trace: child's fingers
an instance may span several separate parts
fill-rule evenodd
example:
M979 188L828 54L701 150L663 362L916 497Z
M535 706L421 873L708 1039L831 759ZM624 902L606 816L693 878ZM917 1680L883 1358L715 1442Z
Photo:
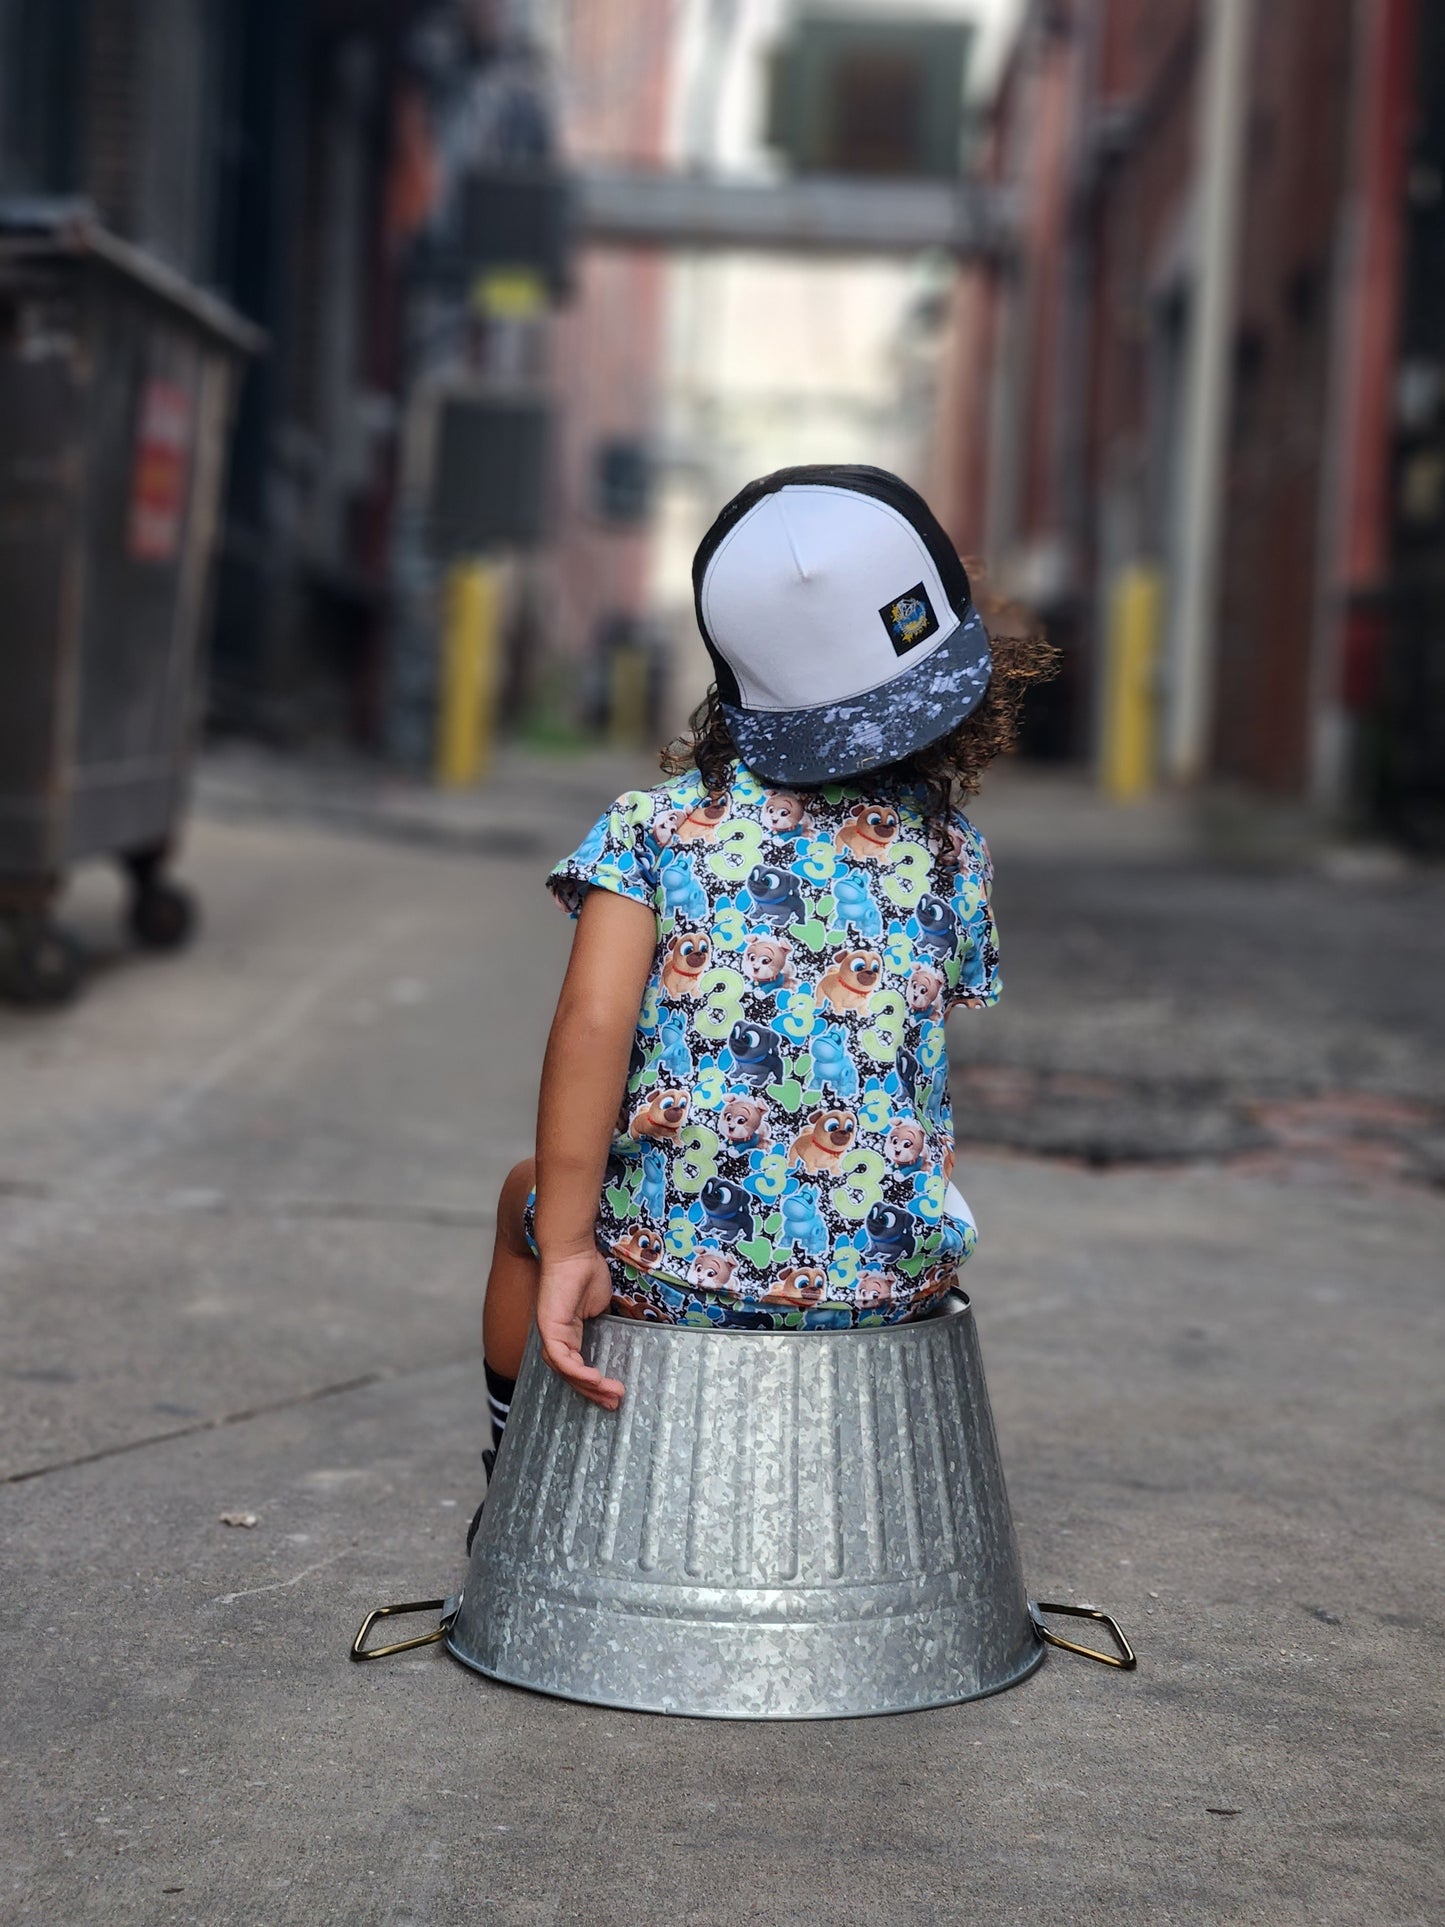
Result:
M609 1410L615 1410L621 1401L624 1389L619 1381L605 1378L600 1371L586 1363L576 1347L556 1339L544 1338L542 1342L543 1357L548 1366L585 1397Z

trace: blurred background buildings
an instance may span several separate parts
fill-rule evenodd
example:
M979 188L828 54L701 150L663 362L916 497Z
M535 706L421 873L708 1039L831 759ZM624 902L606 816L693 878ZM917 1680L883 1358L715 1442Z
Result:
M0 1095L1 1439L12 1670L4 1854L9 1919L193 1920L784 1919L1414 1922L1440 1918L1439 1688L1419 1657L1438 1626L1445 1105L1445 0L142 0L0 0ZM966 1711L977 1754L945 1713L856 1735L844 1801L803 1726L775 1739L793 1797L782 1811L749 1732L615 1738L613 1715L566 1712L573 1776L556 1771L558 1715L525 1694L479 1705L490 1813L453 1794L473 1683L339 1692L337 1617L458 1567L478 1469L481 1268L498 1184L531 1141L537 1071L569 934L539 881L700 692L687 567L695 540L736 485L772 465L843 457L890 463L923 486L965 551L1049 625L1065 669L1028 710L1026 756L984 786L1008 995L949 1036L961 1183L986 1232L973 1290L1031 1574L1044 1597L1107 1596L1157 1670L1131 1705L1053 1682ZM120 857L132 938L177 950L195 905L168 877L200 689L213 733L185 851L210 937L181 963L141 968L114 931L115 879L82 858ZM917 1798L922 1775L957 1786L970 1822Z
M0 0L0 182L9 228L82 210L266 332L240 383L206 624L212 726L288 745L347 744L465 782L479 766L490 720L563 740L669 733L702 691L687 577L692 547L722 501L750 475L788 462L871 459L915 479L995 584L1035 608L1065 652L1065 673L1030 712L1027 753L1090 765L1120 797L1169 781L1218 787L1424 843L1445 837L1445 21L1412 0L469 0Z

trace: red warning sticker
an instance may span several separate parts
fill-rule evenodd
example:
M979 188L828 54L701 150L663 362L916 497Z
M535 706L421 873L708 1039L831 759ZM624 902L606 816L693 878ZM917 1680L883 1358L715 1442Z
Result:
M128 551L136 560L162 562L172 560L178 551L185 512L193 432L194 407L189 391L166 379L150 378L143 389L138 414L128 533Z

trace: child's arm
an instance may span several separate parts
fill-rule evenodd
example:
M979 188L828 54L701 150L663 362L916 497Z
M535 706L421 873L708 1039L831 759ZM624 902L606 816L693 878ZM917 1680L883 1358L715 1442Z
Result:
M535 1229L541 1264L536 1317L545 1362L585 1396L609 1409L617 1409L624 1388L584 1363L580 1350L584 1319L607 1311L611 1295L610 1274L595 1241L595 1226L606 1161L624 1088L639 1011L655 955L656 919L651 910L637 902L595 887L586 894L544 1059L537 1126Z

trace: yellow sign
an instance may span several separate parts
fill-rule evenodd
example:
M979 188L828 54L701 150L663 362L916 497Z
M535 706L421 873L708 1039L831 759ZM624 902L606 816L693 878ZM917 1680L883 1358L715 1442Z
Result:
M530 319L545 311L548 304L548 286L540 274L527 268L494 269L479 273L472 284L471 303L474 312L496 319Z

